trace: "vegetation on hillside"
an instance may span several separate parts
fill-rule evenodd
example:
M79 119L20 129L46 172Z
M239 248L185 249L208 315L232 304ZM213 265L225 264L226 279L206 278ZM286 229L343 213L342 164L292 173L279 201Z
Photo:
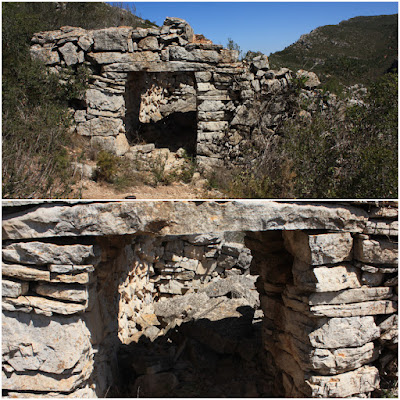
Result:
M67 196L71 186L71 175L69 171L69 158L66 148L71 142L69 130L71 120L68 110L69 101L83 93L85 88L86 72L83 68L70 70L70 74L61 77L47 73L45 66L38 62L31 60L29 52L30 40L34 33L39 31L57 29L61 26L78 26L89 29L123 25L148 27L154 25L149 21L143 21L128 10L101 3L80 3L10 2L2 4L2 54L3 60L2 83L2 121L3 143L2 182L3 198L54 198ZM65 82L60 83L60 77Z
M317 28L310 33L302 36L297 42L280 51L270 55L269 60L273 68L287 67L293 70L303 69L316 72L323 83L327 83L331 89L336 86L360 83L368 84L374 81L385 72L397 65L398 49L398 14L394 15L387 15L364 17L357 17L344 21L337 25L328 25Z
M211 185L223 191L231 198L398 198L398 73L389 73L384 75L372 85L363 102L345 107L341 100L327 112L317 109L312 116L306 110L310 105L298 101L297 89L294 84L291 91L294 118L287 120L278 130L278 134L271 132L264 135L261 143L255 143L248 151L246 168L216 171L211 178ZM314 102L317 107L326 94L322 90Z

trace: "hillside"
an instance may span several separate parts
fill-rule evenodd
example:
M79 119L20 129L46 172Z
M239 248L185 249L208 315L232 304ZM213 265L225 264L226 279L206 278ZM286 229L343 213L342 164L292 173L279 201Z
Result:
M397 63L398 42L397 35L398 27L397 14L393 15L386 15L366 17L360 16L342 22L337 25L328 25L319 27L308 34L302 35L298 41L281 51L271 54L269 58L273 67L277 68L283 66L296 70L301 69L311 70L319 74L323 82L333 78L344 84L367 83L373 81Z

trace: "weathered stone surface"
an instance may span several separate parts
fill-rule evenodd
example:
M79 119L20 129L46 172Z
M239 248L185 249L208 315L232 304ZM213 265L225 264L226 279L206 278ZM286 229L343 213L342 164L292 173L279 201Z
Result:
M90 336L90 332L79 317L62 317L54 316L50 319L41 315L34 314L14 313L4 312L2 320L2 337L3 361L12 366L16 372L9 374L3 374L2 384L4 389L8 390L55 391L71 391L89 375L92 370Z
M353 240L350 233L309 234L299 231L291 231L289 232L284 232L283 236L288 249L293 255L302 261L314 265L318 265L336 263L351 259L352 254L351 253L353 242Z
M317 75L315 73L303 70L298 70L296 73L296 78L305 79L304 87L308 88L314 88L320 85L320 82Z
M370 208L369 213L370 218L379 218L377 219L384 218L392 218L397 219L398 217L398 205L396 204L393 206L375 206Z
M100 262L100 248L93 245L83 245L79 244L73 245L59 245L41 242L31 242L27 243L15 243L5 246L2 253L4 261L20 263L40 265L53 264L88 264Z
M335 292L341 290L352 288L357 288L362 286L361 279L361 271L357 268L349 264L338 265L334 266L324 266L316 267L311 269L307 264L295 259L293 267L293 277L295 285L300 289L318 292Z
M90 47L93 43L93 38L92 36L88 34L88 35L79 36L78 45L82 50L87 51L91 48Z
M262 309L266 317L274 323L274 329L279 329L291 334L303 343L308 344L315 348L328 349L332 349L352 347L360 347L376 339L380 336L380 330L376 325L373 316L361 316L342 318L312 318L301 313L289 309L272 297L262 296L260 298Z
M29 308L33 308L37 314L42 314L50 316L54 313L64 315L69 315L79 313L86 309L86 305L77 304L61 302L47 299L41 297L31 296L21 296L16 299L12 298L3 298L3 309L10 310L18 311L20 310L24 312Z
M369 220L367 223L363 233L371 235L398 236L398 221L396 220L393 221L389 220Z
M175 46L170 48L169 55L171 61L183 61L181 60L188 61L201 62L218 63L221 59L221 55L217 52L213 50L207 50L193 49L192 51L188 51L181 47Z
M40 283L34 287L34 291L39 294L44 296L56 299L70 301L79 303L88 301L88 293L87 288L78 286L57 284L52 284Z
M259 55L261 56L254 57L252 60L251 64L254 68L259 69L269 70L269 61L267 56L265 55Z
M345 304L352 303L358 303L366 301L386 299L392 297L392 290L388 287L364 287L332 292L312 293L307 296L300 293L295 286L289 286L286 292L289 297L295 298L309 305Z
M148 50L155 51L159 50L159 44L157 38L153 36L149 36L145 38L144 38L138 42L138 47L143 50Z
M2 275L5 276L16 278L23 280L27 280L38 281L38 280L49 281L50 279L50 271L44 268L38 268L20 265L18 264L12 264L2 263Z
M342 317L363 316L370 315L391 314L397 312L397 302L386 300L367 301L360 303L354 303L342 305L321 305L311 306L295 299L284 296L283 299L286 306L296 311L299 311L312 317Z
M395 242L385 239L365 239L357 237L355 241L355 248L354 255L356 259L365 263L397 265L398 261L398 246Z
M123 96L111 94L97 89L88 89L86 92L86 101L90 107L105 111L118 112L125 104ZM121 124L121 120L114 121Z
M35 45L30 48L30 51L31 57L39 60L43 62L47 65L51 65L58 64L60 60L60 58L58 52L49 47L43 47L39 45Z
M281 351L280 347L285 351L293 356L304 371L312 371L321 374L328 375L341 373L358 368L377 359L379 352L372 342L364 344L364 346L351 348L341 348L332 350L328 349L319 349L305 344L289 334L285 333L279 333L277 337L279 340L279 348L276 348L276 343L272 341L266 340L265 343L266 349L273 353Z
M151 202L91 203L83 205L64 206L51 204L26 212L6 215L3 220L3 239L35 238L62 235L62 236L93 235L130 234L138 232L157 232L161 234L190 234L220 231L248 231L308 229L322 229L362 231L365 225L365 215L362 211L349 207L337 207L271 202L227 202L223 203L207 202L200 204L193 202ZM81 264L88 263L82 260ZM49 259L48 263L54 263ZM56 263L66 264L60 261Z
M313 376L306 382L310 385L312 396L315 397L348 397L354 395L371 392L379 387L379 372L377 368L370 366L364 366L356 370L333 376L335 377L327 376Z
M122 121L119 119L113 118L97 117L99 118L94 118L83 123L77 124L77 131L79 135L86 136L117 136L122 125Z
M94 50L99 51L105 50L106 51L128 51L128 39L131 28L107 28L105 29L97 30L93 31L94 46Z
M324 323L319 322L320 327L310 333L309 337L312 345L317 348L326 348L333 349L343 347L359 347L375 339L379 336L379 329L375 324L373 316L365 316L363 317L358 317L336 318L326 319Z
M63 46L59 48L59 50L63 56L64 60L67 65L68 66L83 62L83 53L78 53L78 49L73 43L69 42Z
M7 297L16 298L27 293L29 289L29 286L28 282L18 282L5 279L2 279L2 297Z

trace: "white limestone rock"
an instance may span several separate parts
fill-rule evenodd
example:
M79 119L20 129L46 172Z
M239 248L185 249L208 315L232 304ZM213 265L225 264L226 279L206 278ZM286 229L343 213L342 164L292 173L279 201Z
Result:
M266 317L273 322L274 328L291 334L303 343L308 344L315 348L330 349L353 347L360 347L380 337L380 329L376 326L375 321L373 316L362 316L339 318L312 318L300 312L291 310L272 297L260 296L261 307Z
M41 315L4 312L3 317L2 340L3 360L13 367L16 372L9 374L3 372L2 387L7 390L28 391L60 391L70 392L85 380L90 374L93 368L92 353L90 342L90 332L79 317L62 317L54 316L50 319Z
M34 291L40 295L47 297L53 298L59 300L63 300L80 303L88 301L88 292L87 287L58 284L54 284L40 283L34 287Z
M297 259L295 259L293 266L293 277L295 285L300 289L318 292L335 292L346 289L357 288L362 287L361 276L361 270L349 264L330 266L321 266L310 269L308 265Z
M89 107L104 111L119 112L125 103L123 95L112 94L101 90L95 89L88 89L86 92L86 101Z
M352 250L353 240L350 233L307 234L301 231L288 231L283 233L284 240L289 252L302 261L309 264L314 265L330 264L337 263L352 259Z
M284 333L277 333L278 345L273 341L265 340L265 348L272 353L279 352L281 348L288 353L291 354L304 371L312 371L319 374L329 375L341 373L356 369L377 359L379 355L379 348L374 345L371 341L360 347L329 349L325 349L315 348L300 341L290 334Z
M2 263L2 275L23 280L42 281L50 281L50 271L47 270L47 268L37 268L30 266L26 266L18 264L14 264Z
M54 314L70 315L83 312L86 308L86 305L62 302L35 296L21 296L15 299L5 297L1 300L3 300L3 309L9 311L17 311L30 312L30 307L38 314L43 314L47 316L50 316Z
M78 53L78 48L71 42L67 42L66 44L59 48L60 53L62 54L65 62L67 66L75 65L75 64L83 62L82 56L79 51Z
M138 48L142 49L143 50L158 51L159 49L159 44L157 38L153 36L149 36L142 39L138 42Z
M128 51L128 39L130 35L132 28L107 28L93 31L94 49L96 51Z
M366 239L363 237L357 237L355 241L355 248L354 255L356 259L360 261L365 263L380 264L384 264L397 266L398 262L398 245L393 241L386 239Z
M360 394L369 393L373 391L379 387L379 372L377 368L370 366L364 366L356 370L333 376L312 376L307 382L311 389L311 397L348 397Z
M123 123L121 119L113 118L108 118L99 116L101 117L91 119L83 123L77 124L77 133L83 136L92 136L90 137L99 136L117 136L121 127Z
M91 45L93 44L93 38L91 34L86 34L88 35L83 35L79 37L79 39L77 43L80 48L85 52L89 50Z
M47 65L54 65L59 63L60 61L59 53L56 51L51 47L43 47L38 44L36 44L30 47L30 54L32 58L37 59L43 62Z
M305 78L306 80L304 84L305 87L309 89L315 88L315 87L319 86L321 82L320 81L317 75L313 72L311 72L303 70L298 70L296 73L296 78L304 79Z
M68 205L56 205L35 207L25 212L10 214L3 220L3 239L37 238L55 236L61 233L65 236L96 236L133 234L139 231L157 233L164 235L172 234L184 235L208 232L241 231L248 231L308 229L345 229L361 232L365 224L365 213L351 207L330 207L274 202L256 201L251 203L238 201L220 203L216 202L153 202L111 202Z
M38 265L55 264L97 264L100 260L100 247L93 245L83 245L79 244L71 245L58 245L50 243L38 242L19 243L13 243L4 247L2 253L4 261Z
M388 287L364 287L351 289L347 289L333 292L328 292L312 293L307 296L303 294L294 286L288 286L286 292L287 296L297 299L309 305L320 305L358 303L368 301L387 299L393 296L392 289Z
M5 279L2 279L2 297L7 297L16 298L27 293L29 289L29 283L27 282L21 282L13 281Z
M398 237L398 220L391 221L393 220L376 220L369 220L366 225L365 229L363 233L370 235L376 235L393 236Z

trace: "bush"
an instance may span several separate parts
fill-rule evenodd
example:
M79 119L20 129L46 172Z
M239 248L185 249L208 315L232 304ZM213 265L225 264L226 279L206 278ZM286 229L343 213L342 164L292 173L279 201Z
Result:
M296 116L287 120L275 133L264 134L261 140L250 148L242 166L216 172L210 179L213 185L226 193L228 197L265 198L397 198L398 194L398 121L397 74L386 74L371 87L363 104L352 106L339 102L335 108L331 103L329 110L322 111L320 102L324 100L324 94L307 106L317 111L307 117L301 111L303 104L298 100ZM301 88L293 84L291 96L296 95ZM296 103L289 99L292 108Z
M59 75L49 74L45 66L39 62L31 60L29 52L30 41L34 33L39 31L57 29L61 26L69 25L92 29L123 25L144 26L148 25L130 12L132 8L127 6L128 10L102 3L89 2L85 3L26 2L2 3L2 58L3 62L2 81L2 111L3 151L2 186L4 198L32 198L65 197L70 193L73 182L69 170L69 157L66 148L71 145L69 129L72 121L67 108L73 100L80 98L85 90L89 71L85 67L72 68Z

